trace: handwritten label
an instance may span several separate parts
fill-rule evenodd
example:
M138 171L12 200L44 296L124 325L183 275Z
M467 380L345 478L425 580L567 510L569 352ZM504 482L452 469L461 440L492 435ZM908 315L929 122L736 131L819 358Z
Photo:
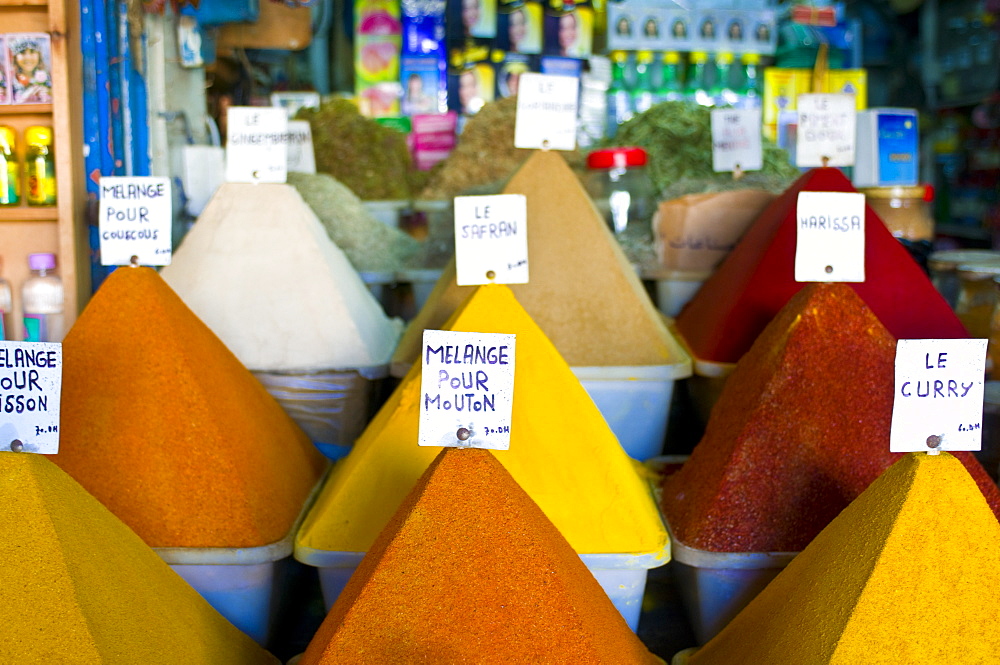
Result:
M799 282L865 282L865 199L863 194L839 192L799 192L796 215L797 239L795 261L795 280Z
M850 94L804 94L797 97L798 122L797 129L796 164L800 167L831 166L849 166L854 164L855 158L856 128L856 113L855 96Z
M579 79L571 76L550 75L526 72L522 74L519 80L514 144L516 148L535 149L574 150L576 146L577 112L579 92Z
M51 343L0 341L0 451L10 451L13 442L20 442L22 452L53 454L58 452L62 369L62 344Z
M301 120L288 120L288 152L287 171L314 174L316 170L313 139L309 122Z
M226 177L227 182L245 182L258 183L269 182L285 183L287 178L287 147L289 139L287 114L283 109L268 107L229 107L227 117Z
M138 265L163 266L170 264L172 256L171 229L172 223L172 197L170 179L163 177L100 177L99 227L101 259L102 265L128 265L133 255L137 257Z
M981 450L985 363L988 339L914 339L897 341L895 365L895 389L890 438L890 452L934 451L928 444L928 437L938 437L931 443L939 443L937 451Z
M454 207L457 281L458 285L475 285L491 283L514 284L528 283L528 256L526 218L526 197L522 195L497 195L458 197L454 198Z
M760 170L763 165L761 131L762 125L760 109L712 109L711 114L711 126L713 149L713 170L717 172L749 171Z
M425 330L423 336L421 397L418 442L420 446L472 447L505 450L509 448L515 360L515 334L481 333Z

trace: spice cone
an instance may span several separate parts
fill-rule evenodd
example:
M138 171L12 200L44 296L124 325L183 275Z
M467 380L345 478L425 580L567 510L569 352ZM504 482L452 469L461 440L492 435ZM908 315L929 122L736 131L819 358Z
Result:
M667 545L666 533L651 495L635 464L625 453L587 393L564 360L505 285L490 285L477 288L442 329L475 332L513 333L517 335L516 363L510 449L497 457L523 489L529 494L579 553L661 553ZM417 446L421 380L419 362L414 365L344 460L338 463L299 532L295 548L365 553L441 448Z
M318 219L292 185L226 183L219 188L162 273L163 278L205 324L215 332L246 367L258 371L305 371L319 369L349 369L386 366L399 338L399 327L390 321L341 250L331 240Z
M413 488L359 566L309 646L299 665L362 663L445 662L459 663L661 663L634 635L585 565L551 522L488 450L451 448L441 451Z
M661 503L674 537L689 547L718 552L800 552L828 523L901 455L890 453L889 440L894 390L895 340L850 286L843 284L811 284L794 295L736 366L711 414L705 433L682 470L666 479ZM967 467L993 509L1000 512L1000 491L970 452L956 455Z
M794 279L798 193L805 191L856 192L848 179L836 168L819 168L805 173L782 195L772 203L750 227L737 245L677 317L677 327L697 359L709 361L735 363L746 353L766 325L804 284ZM894 238L871 208L866 206L865 229L865 282L849 284L896 338L966 338L968 334L951 309L904 247Z
M1000 584L1000 525L963 465L947 452L936 456L913 452L897 462L854 501L718 635L690 658L689 665L732 665L766 663L773 665L924 665L930 663L994 663L1000 650L1000 600L995 592Z
M141 663L147 665L271 665L279 662L217 613L204 599L166 565L138 536L43 455L0 453L0 479L4 508L0 513L0 598L9 617L0 624L0 662L66 664Z
M326 464L309 440L251 374L151 268L121 268L108 277L65 338L60 453L52 459L153 547L252 547L275 543L288 535Z
M510 286L518 300L572 367L665 365L677 362L670 350L672 343L667 329L613 235L566 162L554 151L536 151L510 181L502 193L526 195L530 283ZM395 367L410 366L419 356L423 329L438 329L474 288L457 286L454 259L442 274L438 284L415 319L408 326L392 359Z

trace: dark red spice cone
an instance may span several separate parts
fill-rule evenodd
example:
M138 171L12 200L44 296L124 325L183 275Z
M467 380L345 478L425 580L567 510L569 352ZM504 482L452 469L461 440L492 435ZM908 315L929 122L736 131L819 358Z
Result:
M853 290L844 284L815 284L806 286L789 301L736 366L712 412L704 436L683 468L664 482L662 507L675 537L689 547L720 552L800 551L843 509L902 455L888 452L894 385L895 340ZM971 453L955 453L973 476L995 514L1000 514L1000 491Z
M661 663L637 638L568 542L489 450L446 448L435 458L362 561L305 652L300 665L364 663Z
M716 362L737 362L773 317L804 284L794 281L797 196L803 191L856 192L854 188L837 168L820 168L807 172L765 210L726 259L677 317L677 327L698 359ZM908 252L891 234L871 208L866 206L865 233L865 283L849 284L896 338L964 338L969 334Z

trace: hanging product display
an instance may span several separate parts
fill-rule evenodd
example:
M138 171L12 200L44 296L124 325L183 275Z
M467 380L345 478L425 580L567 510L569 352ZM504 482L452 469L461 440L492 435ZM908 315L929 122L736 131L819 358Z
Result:
M354 662L436 662L446 654L451 661L486 663L531 662L599 662L662 663L647 650L631 631L565 538L501 464L502 457L484 449L441 449L380 534L310 644L299 665L312 665Z
M7 611L20 620L4 622L0 630L0 660L6 663L95 663L128 662L155 665L276 665L279 661L230 624L164 563L140 538L80 486L42 455L4 452L0 454L0 486L6 507L0 515L0 530L5 535L0 544L0 597Z
M679 665L730 665L734 663L768 663L778 665L834 665L954 662L971 663L991 662L1000 648L1000 606L994 590L1000 582L1000 525L964 466L950 454L911 453L900 459L855 500L713 640L686 658L682 653L672 662Z

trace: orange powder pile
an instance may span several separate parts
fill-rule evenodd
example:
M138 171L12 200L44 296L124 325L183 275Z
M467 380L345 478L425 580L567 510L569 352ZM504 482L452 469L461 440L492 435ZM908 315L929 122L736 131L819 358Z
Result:
M1000 652L1000 526L964 467L948 452L936 456L912 452L895 463L816 537L723 631L689 658L688 665L907 665L995 663Z
M632 267L576 176L557 152L540 151L533 154L508 183L503 193L526 195L530 283L510 285L516 297L572 367L664 365L678 361L672 356L670 335ZM419 355L423 329L438 329L474 288L457 286L453 260L416 318L410 323L392 360L397 369L411 365Z
M0 453L0 534L0 600L8 617L0 625L0 662L7 664L90 665L129 663L149 665L277 665L279 661L228 622L162 561L142 540L79 485L42 455Z
M703 438L684 467L665 481L662 506L674 536L684 544L702 550L734 552L798 551L901 455L888 452L894 388L895 340L851 287L844 284L813 284L796 293L737 365L712 413ZM967 467L993 509L1000 512L1000 491L971 454L956 454Z
M632 632L568 542L488 450L444 449L426 470L360 564L307 649L299 665L362 663L661 663Z
M153 547L252 547L276 542L287 536L326 463L303 433L240 362L150 268L121 268L110 275L65 338L60 453L51 458Z

